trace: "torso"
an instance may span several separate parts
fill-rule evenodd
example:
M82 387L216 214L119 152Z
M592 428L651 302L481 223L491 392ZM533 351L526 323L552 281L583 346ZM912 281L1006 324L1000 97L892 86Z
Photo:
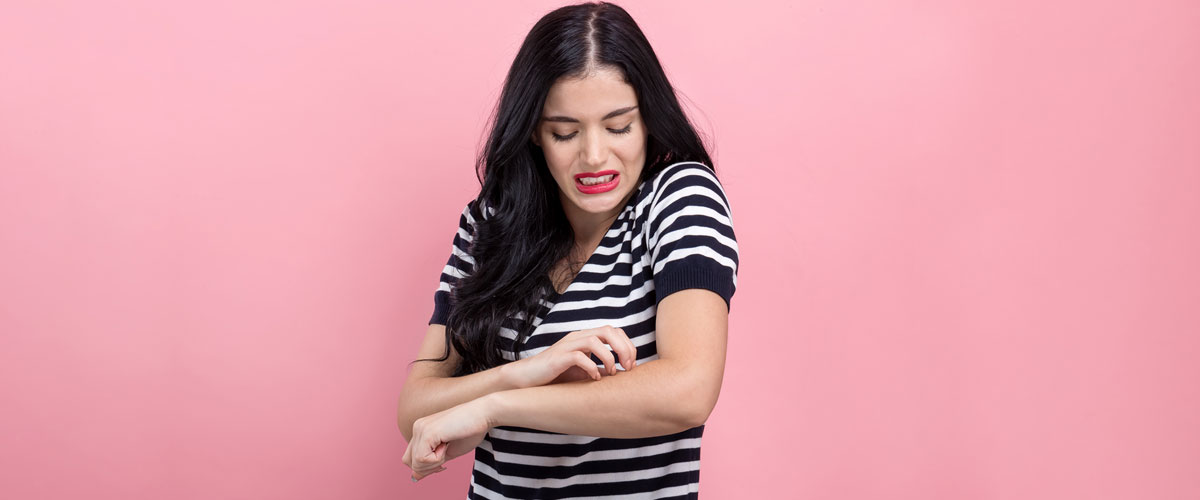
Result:
M573 279L576 273L571 270L566 259L565 259L554 265L550 274L550 278L556 293L560 295L564 293L569 284Z
M654 179L642 185L607 233L592 246L582 245L568 258L555 263L548 275L559 296L543 301L545 305L533 321L533 331L516 346L512 344L524 323L507 317L500 334L502 354L509 362L538 355L571 332L608 325L621 328L637 348L635 360L640 365L658 359L657 298L687 286L732 291L736 269L736 249L725 205L719 184L703 166L668 166ZM468 498L568 498L586 496L620 496L624 498L697 498L699 488L700 448L704 424L671 435L626 439L564 434L512 426L491 427L476 450ZM448 298L452 275L443 272L438 297ZM702 281L686 281L682 269L704 270ZM456 252L466 253L465 245ZM713 233L724 235L714 240Z
M552 268L549 274L555 291L559 295L563 294L586 263L608 236L609 232L618 225L621 219L629 210L633 208L630 204L635 201L634 196L640 192L640 184L639 189L635 190L625 202L625 206L612 222L608 223L608 228L598 237L594 243L583 245L576 244L572 251L572 255L556 263ZM587 249L586 252L579 250L580 248Z
M587 256L577 256L575 261L571 262L570 258L561 260L553 266L550 272L550 278L556 293L560 295L563 294L587 260ZM595 245L591 245L592 250L587 253L591 255L599 245L599 242Z

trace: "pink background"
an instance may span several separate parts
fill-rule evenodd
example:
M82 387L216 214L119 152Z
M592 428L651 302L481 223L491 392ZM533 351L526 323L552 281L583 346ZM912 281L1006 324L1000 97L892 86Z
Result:
M1200 2L691 2L627 2L708 137L733 208L743 262L733 308L725 386L704 438L701 490L705 498L920 499L1200 499ZM0 19L0 498L324 499L463 498L467 489L470 455L419 485L410 484L395 419L396 398L431 311L432 295L462 206L477 188L470 165L505 71L529 26L560 2L490 2L420 6L389 2L236 2L3 2Z

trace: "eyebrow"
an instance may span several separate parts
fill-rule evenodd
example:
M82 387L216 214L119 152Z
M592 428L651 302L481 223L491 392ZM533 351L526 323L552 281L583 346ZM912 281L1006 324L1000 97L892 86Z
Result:
M637 106L629 106L612 111L605 115L601 120L606 120L629 112L637 108ZM571 117L563 116L553 116L549 117L543 117L543 121L556 122L579 123L579 120Z

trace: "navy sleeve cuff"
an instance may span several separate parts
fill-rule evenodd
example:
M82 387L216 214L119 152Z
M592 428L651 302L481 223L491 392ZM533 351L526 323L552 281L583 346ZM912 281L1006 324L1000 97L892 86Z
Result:
M731 309L731 299L736 289L731 272L728 268L718 265L699 265L669 266L654 277L656 298L656 306L666 297L675 292L687 289L697 288L710 290L722 297L726 301L727 311Z
M450 310L450 306L448 302L449 298L449 292L439 291L434 294L434 310L428 324L438 324L445 325L447 321Z

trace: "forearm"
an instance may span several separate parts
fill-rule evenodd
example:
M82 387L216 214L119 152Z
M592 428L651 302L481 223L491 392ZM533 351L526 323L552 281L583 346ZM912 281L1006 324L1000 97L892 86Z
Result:
M624 371L599 379L499 391L486 396L486 406L492 426L515 426L568 434L615 438L636 438L673 434L702 424L715 403L702 396L706 392L699 389L698 377L688 371L677 359L659 359L638 365L634 370Z
M411 439L413 422L420 418L490 394L499 391L515 389L520 387L513 377L508 374L507 365L501 365L486 370L459 377L426 377L406 382L399 398L398 425L406 440Z

